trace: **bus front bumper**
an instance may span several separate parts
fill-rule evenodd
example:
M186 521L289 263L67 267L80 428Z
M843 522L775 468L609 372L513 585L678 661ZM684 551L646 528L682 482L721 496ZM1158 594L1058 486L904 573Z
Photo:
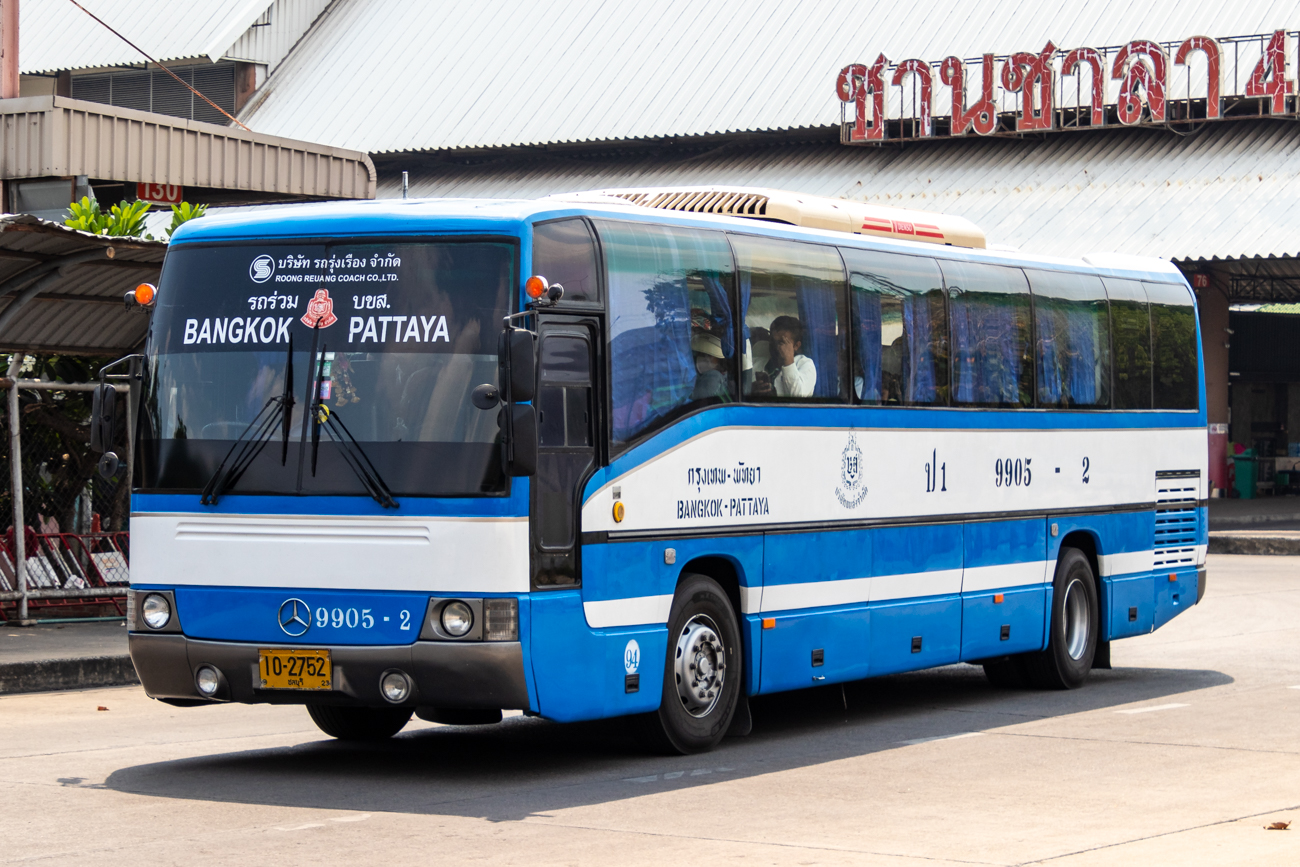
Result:
M218 702L392 706L380 693L380 678L389 670L400 669L414 682L409 698L399 706L476 709L530 709L521 643L517 642L464 642L424 641L398 646L330 646L333 688L327 691L264 689L260 687L259 648L280 646L191 639L181 634L132 633L128 634L130 655L147 695L169 703L186 705ZM195 683L196 670L202 665L214 666L221 674L221 687L213 699L200 694Z

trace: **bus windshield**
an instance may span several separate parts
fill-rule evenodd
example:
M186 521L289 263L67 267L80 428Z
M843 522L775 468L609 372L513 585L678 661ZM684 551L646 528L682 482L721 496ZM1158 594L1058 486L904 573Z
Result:
M469 399L475 385L497 380L496 341L516 278L517 247L505 241L358 242L180 246L168 254L148 345L138 484L143 490L201 491L237 439L266 405L289 390L294 399L286 445L281 424L229 493L358 495L366 493L337 444L324 434L317 450L312 448L311 425L303 426L304 409L315 383L322 403L344 425L397 496L461 496L503 493L496 412L478 410Z

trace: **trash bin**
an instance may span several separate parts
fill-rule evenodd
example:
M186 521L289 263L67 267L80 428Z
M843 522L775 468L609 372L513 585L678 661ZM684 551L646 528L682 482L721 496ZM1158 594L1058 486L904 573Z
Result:
M1234 456L1235 468L1235 486L1239 497L1245 499L1255 499L1258 473L1258 464L1253 449L1246 449L1243 453Z

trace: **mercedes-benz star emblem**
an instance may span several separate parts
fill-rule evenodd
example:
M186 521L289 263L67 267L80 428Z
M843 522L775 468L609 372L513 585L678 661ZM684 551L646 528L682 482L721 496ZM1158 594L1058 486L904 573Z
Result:
M292 637L298 637L306 633L311 625L310 618L310 608L303 600L296 598L290 598L280 605L278 616L279 625L283 632Z

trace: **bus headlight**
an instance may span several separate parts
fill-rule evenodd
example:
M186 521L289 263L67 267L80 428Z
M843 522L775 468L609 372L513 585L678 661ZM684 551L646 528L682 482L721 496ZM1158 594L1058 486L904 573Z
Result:
M171 619L171 607L166 597L157 593L146 595L141 606L141 614L146 624L152 629L163 629Z
M411 681L403 672L394 669L386 672L381 676L380 687L384 699L395 704L400 704L409 697L411 690Z
M220 686L220 676L216 669L208 665L203 665L198 668L195 679L197 690L205 696L211 697L216 694Z
M473 613L468 605L460 601L452 601L443 607L441 615L441 622L443 630L452 637L462 637L470 632L473 626Z

